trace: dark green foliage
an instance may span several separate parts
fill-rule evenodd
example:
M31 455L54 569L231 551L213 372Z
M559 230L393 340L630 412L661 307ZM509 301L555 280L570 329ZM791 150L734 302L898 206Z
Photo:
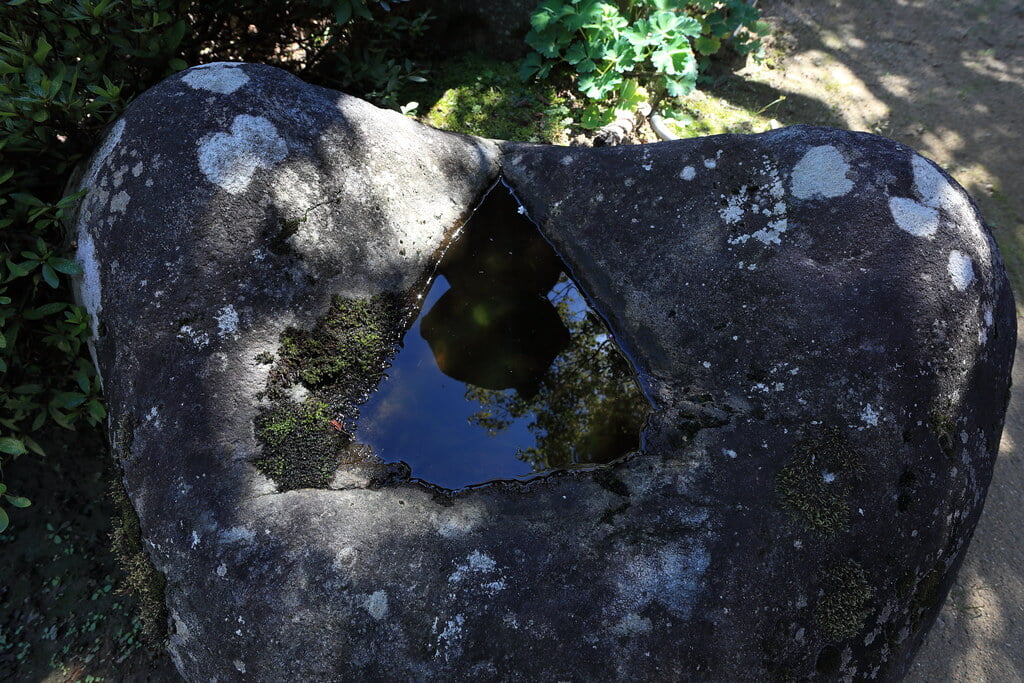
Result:
M632 110L651 94L673 98L685 97L696 87L699 69L707 66L707 57L719 51L726 42L739 54L760 53L760 38L769 29L760 19L759 11L744 0L621 0L617 3L598 0L543 0L531 16L532 29L525 40L534 50L522 65L521 76L544 78L556 67L568 66L575 72L578 90L595 103L583 115L583 125L596 128L609 122L615 117L614 110Z
M330 481L341 459L340 450L346 443L346 438L331 426L331 412L327 403L313 399L308 399L302 403L282 402L259 413L255 421L257 435L262 447L262 456L254 462L264 473L275 481L281 490L318 487L325 487Z
M304 3L230 2L194 2L183 0L14 0L0 4L0 374L0 481L5 480L4 464L30 451L43 453L32 437L49 419L70 430L80 423L101 424L105 417L98 378L83 349L90 330L86 312L71 302L67 276L80 273L65 224L81 194L66 195L72 170L89 156L101 133L136 95L177 70L203 62L246 59L279 65L321 85L341 87L389 104L402 83L421 79L414 65L399 55L426 24L427 14L411 14L380 0L313 0Z
M829 639L839 641L856 635L870 611L869 607L872 591L863 568L855 561L850 560L834 567L825 574L823 582L824 593L819 600L815 609L815 621Z
M263 0L216 0L202 3L189 3L192 41L189 64L198 63L199 54L213 53L222 59L273 64L291 71L307 81L357 94L386 106L397 106L396 94L405 83L424 81L424 74L407 56L427 27L430 17L429 12L421 12L408 0L312 0L302 2L267 2ZM206 57L200 61L215 61Z
M62 223L79 197L63 195L71 170L87 156L101 131L124 107L132 87L143 88L172 70L171 61L188 25L174 18L185 5L165 0L137 1L129 3L15 2L0 5L0 212L0 372L0 433L3 453L14 458L28 451L42 452L31 437L49 418L68 429L83 421L96 425L106 417L99 396L99 383L92 366L81 354L88 331L87 314L69 302L66 276L78 273Z
M786 466L777 474L775 487L782 506L796 516L806 528L827 535L833 535L847 528L849 518L848 501L851 486L863 470L863 462L840 434L833 430L827 430L820 434L805 438L797 444L796 453Z

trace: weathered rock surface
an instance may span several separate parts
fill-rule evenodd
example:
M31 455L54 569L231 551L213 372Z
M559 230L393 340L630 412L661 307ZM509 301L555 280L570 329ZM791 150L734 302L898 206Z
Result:
M897 678L941 604L980 513L1001 431L1016 332L1012 295L994 243L967 195L933 164L892 141L864 134L800 127L754 136L725 136L633 147L588 150L500 143L441 133L264 66L199 67L169 79L140 98L115 125L82 180L90 189L77 217L82 299L97 320L95 348L108 399L113 442L155 566L166 575L171 653L187 680L495 679L546 680ZM354 298L415 289L435 265L438 251L500 172L558 250L628 351L655 406L641 452L611 467L444 495L409 481L371 485L356 469L342 464L332 488L281 491L252 464L260 451L253 425L271 368L258 359L277 352L286 326L312 328L335 293Z

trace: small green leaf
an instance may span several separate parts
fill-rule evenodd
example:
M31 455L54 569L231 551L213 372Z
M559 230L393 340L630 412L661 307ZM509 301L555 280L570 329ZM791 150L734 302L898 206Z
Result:
M697 51L704 55L708 55L715 54L720 48L721 43L718 38L711 36L702 36L696 39L694 46Z
M343 0L337 7L335 14L335 23L340 26L345 24L351 19L352 13L352 8L350 3Z
M13 437L0 437L0 451L12 455L21 455L27 453L27 451L22 441Z
M8 503L14 507L19 508L26 508L31 505L31 501L27 498L7 495L5 493L4 497Z
M59 279L54 270L49 264L43 264L42 269L43 278L49 286L55 289L59 287Z
M37 49L33 57L35 62L41 66L44 62L46 57L52 49L52 47L46 40L44 36L40 36L37 40Z
M51 302L35 308L27 309L23 314L26 319L31 320L37 320L57 313L65 309L67 304L63 302Z
M78 263L72 260L64 258L53 257L46 262L55 270L68 275L78 275L82 273L82 270Z
M26 447L31 451L41 456L46 456L44 449L34 440L29 437L23 436L23 441Z
M564 59L571 65L575 65L587 58L587 51L583 43L576 41L569 48L566 52Z
M8 515L4 509L0 506L0 533L4 532L8 528L9 524L9 519Z

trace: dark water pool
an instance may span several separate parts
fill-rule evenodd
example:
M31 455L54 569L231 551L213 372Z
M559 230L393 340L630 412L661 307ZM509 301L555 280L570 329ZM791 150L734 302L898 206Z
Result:
M499 479L523 479L551 469L610 462L637 448L648 406L635 381L630 364L618 350L602 319L594 312L566 274L560 258L528 219L520 214L518 203L500 183L489 193L443 259L417 318L378 388L361 408L355 437L386 462L405 461L414 477L451 490Z

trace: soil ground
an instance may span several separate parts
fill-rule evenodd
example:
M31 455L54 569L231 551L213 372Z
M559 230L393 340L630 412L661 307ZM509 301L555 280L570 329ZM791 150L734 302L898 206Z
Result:
M779 124L814 123L869 131L897 139L942 164L977 200L998 241L1020 303L1024 301L1024 149L1024 5L1017 0L765 0L759 5L776 30L768 60L724 77L691 100L686 109L694 120L686 133L757 132ZM143 645L133 598L117 593L121 574L110 550L109 535L114 509L106 493L111 475L100 435L53 436L49 459L18 463L11 492L34 499L33 511L18 511L0 542L0 680L69 681L174 681L177 677L165 653ZM1024 550L1016 531L1024 527L1024 462L1019 445L1024 446L1024 356L1019 340L1013 391L998 462L985 510L959 576L908 677L907 681L1024 682ZM564 115L548 101L548 117Z

